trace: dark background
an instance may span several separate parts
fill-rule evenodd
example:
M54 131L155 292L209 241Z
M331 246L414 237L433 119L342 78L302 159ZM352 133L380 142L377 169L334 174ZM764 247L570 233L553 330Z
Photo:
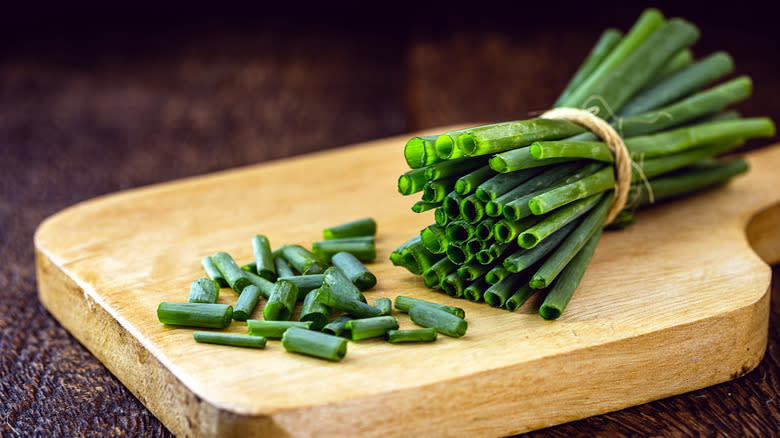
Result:
M0 416L0 436L127 435L168 435L167 430L99 363L52 318L36 299L32 235L42 219L76 202L120 190L447 124L523 118L550 105L606 26L627 30L643 8L634 2L578 4L567 2L479 2L437 2L337 3L313 8L304 3L215 5L185 3L81 4L67 7L39 2L0 8ZM761 366L743 378L699 391L533 433L537 436L773 435L780 420L778 405L780 289L774 283L769 347ZM745 116L767 115L780 121L780 54L775 15L769 6L750 2L715 4L665 1L655 3L667 16L680 15L698 24L703 36L693 51L699 58L719 49L728 51L736 60L738 74L748 74L756 81L753 99L738 106ZM747 148L762 147L776 140L752 141Z

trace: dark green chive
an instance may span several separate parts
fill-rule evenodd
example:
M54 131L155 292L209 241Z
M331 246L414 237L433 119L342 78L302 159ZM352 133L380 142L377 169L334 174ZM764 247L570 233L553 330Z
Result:
M195 341L201 343L206 343L249 348L257 348L261 349L265 348L266 342L266 338L261 336L252 336L240 334L211 332L203 331L196 331L193 335Z
M347 347L347 340L343 338L338 337L319 332L293 327L285 330L282 340L282 345L286 351L303 354L334 361L339 361L346 355Z
M187 302L190 303L216 303L219 296L219 287L217 282L208 278L201 278L191 282L190 293Z
M158 320L164 324L185 326L207 328L225 328L231 323L233 310L232 306L224 304L188 303L161 302L158 306L157 311Z

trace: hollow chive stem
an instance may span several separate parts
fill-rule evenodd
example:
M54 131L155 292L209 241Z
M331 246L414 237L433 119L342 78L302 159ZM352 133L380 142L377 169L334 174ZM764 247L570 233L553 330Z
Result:
M354 341L371 338L383 336L390 330L398 329L398 322L396 318L392 316L378 316L368 318L358 319L354 319L346 322L345 328L350 331L350 338Z
M302 329L297 327L291 327L285 331L282 340L282 345L286 351L296 353L303 354L333 361L339 361L346 355L347 349L347 340L343 338L309 330Z
M416 213L420 213L440 207L442 203L440 202L433 202L417 201L411 208L411 210Z
M438 225L443 227L446 226L449 221L449 219L443 207L444 203L442 203L442 207L440 207L434 210L434 215L435 223Z
M332 264L359 289L363 291L367 290L375 286L377 282L375 275L353 255L347 252L340 252L333 255L331 259Z
M191 284L189 296L187 302L190 303L216 303L219 296L219 287L216 281L206 278L195 279Z
M602 231L600 226L589 238L587 242L570 261L553 285L539 309L539 314L546 319L557 319L563 312L580 282L591 259L596 247Z
M274 257L274 263L277 274L277 277L287 277L296 275L292 269L291 269L288 263L284 258L280 257Z
M466 196L476 191L477 187L491 177L495 176L495 172L487 165L485 165L462 176L456 181L455 188L456 193L462 196Z
M261 336L266 338L277 339L282 337L284 333L288 328L295 327L308 330L312 325L312 321L279 321L257 320L249 319L247 322L248 331L250 336Z
M460 217L467 222L471 224L475 224L481 220L485 215L485 203L478 199L474 193L462 199L460 205Z
M381 316L387 316L391 315L392 311L392 302L389 298L383 297L375 300L373 305L381 311Z
M492 285L487 289L485 291L483 297L486 303L493 307L504 308L506 302L518 289L521 285L526 283L527 279L526 275L513 274Z
M536 245L534 248L528 249L521 248L506 257L503 261L504 268L513 273L520 272L532 266L553 250L568 236L578 223L576 220L559 229Z
M317 241L312 243L312 252L321 259L329 262L334 254L341 252L346 252L351 254L361 261L372 261L376 259L376 250L374 236L364 236L362 237L354 237Z
M233 311L233 319L239 321L246 321L254 310L261 295L261 291L257 286L249 285L241 292Z
M551 255L549 255L542 265L534 274L529 283L532 288L537 289L541 289L549 287L555 279L582 247L587 243L588 238L602 228L609 206L612 201L612 194L611 193L599 201L599 203L571 233Z
M524 248L529 249L537 245L539 242L567 224L575 220L592 209L598 204L600 200L607 198L612 199L612 192L607 196L601 193L592 196L572 203L560 208L545 216L543 220L525 230L518 235L517 240L518 245Z
M256 273L257 266L256 262L251 262L244 265L240 266L241 269L245 271Z
M489 241L493 236L493 228L495 224L496 220L495 219L485 218L478 223L475 232L475 236L479 239L485 241Z
M271 253L270 244L268 238L263 235L255 235L252 239L252 246L256 265L255 272L260 276L270 281L274 281L277 275L276 270Z
M572 161L572 158L555 158L538 160L533 157L530 152L530 147L526 146L497 154L490 158L489 163L492 169L502 174L507 174L524 170L530 170L551 165Z
M231 333L219 333L203 331L195 331L192 336L196 342L248 348L256 348L261 349L265 348L266 342L266 338L261 336L253 336Z
M512 242L521 233L538 223L539 223L540 219L536 217L528 217L517 221L513 221L506 219L501 219L495 223L493 233L496 242L501 243L505 243Z
M386 333L386 339L388 343L426 342L432 342L436 340L438 331L434 328L420 328L422 329L402 330L388 330Z
M278 280L275 285L263 311L264 319L269 320L276 320L285 321L289 320L292 315L298 296L298 291L297 287L293 282L286 280Z
M403 195L410 195L422 191L427 180L425 176L425 168L417 168L400 175L397 183L398 191Z
M317 256L299 245L284 245L277 250L284 259L297 271L302 274L322 274L327 267L326 263Z
M645 86L640 91L651 87L675 73L687 67L693 63L693 52L689 49L685 49L678 52L654 74Z
M658 202L687 194L722 183L735 176L748 171L748 163L742 159L737 159L726 162L717 162L709 165L689 168L682 172L649 180L650 192L642 182L632 187L632 194L629 199L638 199L639 206L650 204L650 193L652 193L653 202Z
M370 217L367 217L328 227L323 230L323 239L327 240L348 238L366 236L374 236L376 233L377 225L374 219Z
M381 315L381 310L367 304L361 301L330 288L326 284L317 291L316 299L329 307L337 309L349 314L357 318L361 318L372 317Z
M455 243L451 243L447 248L446 253L446 257L451 261L456 264L462 264L470 262L475 255L465 250L461 244Z
M231 322L233 308L229 305L223 304L162 302L158 305L157 312L158 319L162 324L196 327L207 328L226 328Z
M598 68L599 64L603 61L620 42L622 38L622 33L615 29L606 29L601 36L583 63L574 75L556 102L555 107L560 106L577 87Z
M475 230L475 226L464 220L461 219L450 222L445 229L445 235L450 242L458 243L462 243L474 237Z
M483 265L477 262L471 262L471 263L460 265L457 270L457 275L464 280L469 282L474 281L483 276L491 267L488 265Z
M542 169L529 169L529 170L504 174L498 174L490 178L478 186L475 192L477 198L483 202L487 203L508 192L522 183L541 173Z
M485 280L488 284L493 285L499 283L505 279L511 273L502 266L495 266L489 270L485 275Z
M658 176L689 165L704 159L711 158L735 148L743 143L744 139L737 139L718 142L708 146L699 147L681 152L644 160L637 166L642 169L640 173L635 166L632 172L632 183L654 178Z
M299 321L304 322L311 322L309 329L319 331L327 324L331 314L331 308L316 300L317 289L315 289L306 294L300 312Z
M614 169L610 166L606 166L593 174L572 183L548 191L534 197L528 201L530 209L534 215L541 215L578 200L592 196L614 188L615 184Z
M421 197L422 201L427 202L443 202L448 193L453 192L456 181L455 177L426 182L423 188L423 193Z
M465 173L473 171L486 165L486 160L481 157L479 158L463 158L443 161L427 167L425 175L429 181L438 180L455 177L458 178Z
M508 298L504 304L505 309L512 312L516 310L526 302L537 290L532 288L527 284L522 284L512 296Z
M232 289L236 292L240 294L244 287L248 286L250 283L245 274L246 271L242 271L230 255L224 252L217 252L212 258L215 264Z
M435 263L423 273L423 279L426 287L433 289L437 289L441 288L446 276L453 272L457 271L457 265L445 257Z
M410 168L415 169L423 167L434 163L440 161L435 152L434 143L437 136L421 136L419 137L414 137L407 142L404 149L404 156Z
M434 148L437 156L443 160L450 160L463 157L463 152L456 144L456 139L460 134L465 132L465 130L455 130L443 134L437 137L434 144Z
M328 288L345 297L367 303L366 299L357 286L336 267L329 267L323 275L323 285L327 286Z
M323 327L322 332L328 334L336 336L340 336L346 329L346 322L347 322L353 319L353 317L346 315L341 315Z
M409 248L412 244L421 240L419 234L415 234L415 235L392 251L389 257L394 266L404 266L404 259L403 255Z
M467 252L475 256L478 252L487 247L487 242L480 239L475 236L471 239L466 242L464 248Z
M212 280L217 282L219 287L227 287L229 286L226 280L214 262L211 256L206 256L202 258L201 263L207 276Z
M408 313L410 310L412 305L416 303L420 303L435 307L452 314L460 318L465 318L465 313L463 309L458 307L446 305L429 301L419 299L406 296L397 296L394 302L394 305L397 310L403 313Z
M448 295L455 298L459 298L463 296L463 292L466 286L465 282L456 274L458 273L454 271L445 276L443 281L441 285L443 291Z
M474 302L478 302L483 300L484 293L490 285L482 278L480 278L475 281L467 286L464 290L463 296L470 301Z
M309 292L322 286L324 279L324 274L310 274L306 275L279 277L277 281L283 280L292 282L296 285L298 293L298 299L303 299Z
M420 275L433 264L441 258L442 258L442 254L433 254L424 247L421 240L416 240L403 252L403 265L412 273L416 275Z
M433 254L440 254L445 252L447 247L449 244L449 239L446 234L445 229L437 224L432 224L421 231L420 236L424 247Z
M467 156L479 156L496 153L529 145L535 141L565 138L584 132L584 128L570 122L560 120L540 119L534 119L508 122L468 129L466 133L459 135L457 141L458 148Z
M446 215L447 221L443 224L439 222L437 217L437 224L443 226L451 220L455 220L459 217L460 213L460 202L463 198L454 191L448 194L443 201L442 206L443 210Z
M435 328L440 333L453 337L462 337L466 332L468 324L465 320L441 309L424 303L414 303L409 310L410 319L416 324L424 327Z

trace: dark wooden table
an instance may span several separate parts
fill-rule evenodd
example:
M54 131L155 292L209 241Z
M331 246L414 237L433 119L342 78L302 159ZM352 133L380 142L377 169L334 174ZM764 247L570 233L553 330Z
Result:
M604 5L604 12L559 4L520 8L499 5L484 12L442 5L421 7L411 3L379 14L350 5L331 11L284 8L247 11L145 7L110 10L37 9L20 7L0 18L0 243L0 436L170 435L163 425L109 372L44 310L36 296L32 236L40 220L76 202L120 190L446 124L522 118L550 104L605 25L627 28L640 10L630 5ZM780 416L777 397L780 374L780 287L774 282L768 351L757 369L735 381L616 412L534 432L529 436L768 436L777 433ZM699 57L721 48L735 55L739 73L751 74L755 81L755 97L738 108L746 115L768 115L780 121L779 47L767 11L757 8L702 9L670 1L661 7L669 14L680 14L701 25L703 36L695 51ZM749 147L763 147L766 141L751 143Z

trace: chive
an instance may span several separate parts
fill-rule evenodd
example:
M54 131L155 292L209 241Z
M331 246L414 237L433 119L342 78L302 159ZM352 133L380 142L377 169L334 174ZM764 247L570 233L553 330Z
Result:
M294 276L295 274L285 259L281 257L274 257L274 263L278 278L279 277L283 277Z
M456 264L462 264L467 263L473 259L474 255L469 252L465 251L460 245L461 244L453 243L447 247L446 252L446 257L451 261Z
M493 285L499 283L505 279L505 278L511 273L502 266L494 266L485 276L485 280L488 284Z
M303 299L309 292L322 286L324 277L324 274L307 274L309 275L304 275L284 277L279 277L277 281L283 280L292 282L296 285L298 294L297 299Z
M306 294L302 306L299 318L299 321L304 322L311 322L309 329L320 331L326 325L331 314L331 308L316 300L317 289L315 289Z
M423 229L420 234L421 239L424 246L427 250L434 254L440 254L445 252L447 247L449 244L449 240L445 233L445 229L437 224L433 224Z
M331 259L332 264L359 289L363 291L367 290L375 286L377 282L375 275L368 270L355 256L347 252L341 252L334 255Z
M394 266L405 266L403 254L408 251L409 247L414 243L420 241L420 235L416 234L408 240L402 244L397 247L390 255L390 259Z
M443 201L443 210L446 215L447 221L443 224L439 222L437 217L437 222L440 226L444 226L449 220L454 220L458 218L460 214L460 201L463 198L453 191L447 195Z
M536 289L540 289L548 287L569 262L586 243L592 234L600 230L604 222L609 206L612 201L612 193L605 196L587 217L578 225L555 251L546 259L542 265L536 272L529 283L532 288Z
M426 249L420 240L418 240L409 246L403 255L404 266L411 272L416 275L420 275L434 263L439 260L442 256L441 254L434 254Z
M394 302L394 305L397 310L403 313L408 313L414 303L420 303L435 307L452 314L460 318L465 318L465 314L464 310L458 307L446 305L410 297L406 296L397 296Z
M408 171L400 176L397 184L399 193L403 195L409 195L423 190L423 186L428 181L425 177L425 168L419 168Z
M247 321L248 331L250 336L260 336L274 339L282 337L284 333L288 328L295 327L308 330L312 325L312 321L281 321L257 320L249 319Z
M579 284L592 257L602 232L601 227L598 227L586 243L569 262L552 287L539 309L539 314L545 319L555 319L560 316L569 302L575 290Z
M256 262L251 262L244 265L240 266L241 269L245 271L256 273L256 269L257 267Z
M495 243L488 248L488 251L493 258L497 259L509 250L517 247L514 243Z
M490 268L490 266L472 262L468 264L464 264L458 267L457 273L463 280L468 281L474 281L484 275Z
M217 252L212 258L215 264L232 289L236 292L240 294L244 287L250 284L249 280L245 277L245 271L241 270L233 259L229 254L222 252Z
M411 210L416 213L420 213L440 207L443 204L440 202L433 202L417 201L411 208Z
M485 204L477 198L475 194L471 194L461 200L460 207L460 217L467 221L469 224L475 224L481 220L485 215Z
M219 333L203 331L195 331L192 336L196 342L240 347L257 348L261 349L265 348L267 338L259 336L252 336L240 334L228 333Z
M254 310L261 295L261 291L257 286L249 285L241 292L233 311L233 319L237 321L246 321Z
M274 281L277 274L271 253L269 239L263 235L255 235L252 239L252 244L256 265L255 272L262 277L270 281Z
M474 255L483 249L485 249L487 245L486 241L482 240L475 236L471 239L465 242L465 251Z
M513 241L521 233L532 227L540 221L537 217L528 217L516 222L506 219L501 219L495 223L493 233L496 242L501 243L507 243Z
M416 324L425 327L436 328L438 332L453 337L462 337L465 333L467 329L467 322L461 318L436 307L423 303L414 303L409 310L410 319Z
M423 188L422 201L427 202L443 202L448 193L453 192L456 181L455 177L450 178L426 182Z
M445 229L445 233L448 240L453 243L462 243L474 237L475 226L464 220L459 219L449 223Z
M185 303L162 302L158 305L157 312L158 319L162 324L209 328L226 328L230 323L232 319L232 307L225 304Z
M423 273L423 277L426 287L433 289L441 288L445 277L451 273L457 271L457 265L445 257L436 262Z
M490 253L489 249L484 249L475 254L475 258L479 264L487 266L491 264L494 261L495 257Z
M659 82L666 79L671 75L687 67L693 63L693 52L689 49L685 49L678 52L654 74L648 82L642 89L643 90L653 86Z
M349 314L354 317L361 318L380 316L381 310L367 304L359 300L347 295L340 291L332 289L326 284L317 291L316 299L329 307L337 309Z
M208 277L212 280L217 282L220 287L228 287L228 283L222 274L217 267L213 260L211 256L206 256L200 261Z
M293 282L286 280L278 280L274 285L272 292L269 297L263 312L264 320L277 320L286 321L290 319L296 303L298 295L298 291L297 287Z
M484 295L485 291L489 286L483 278L479 278L464 289L464 297L473 302L478 302L482 300Z
M475 236L479 239L486 241L490 240L493 236L493 228L496 221L492 219L487 218L482 220L477 226L475 230Z
M654 202L658 202L704 189L724 182L732 177L748 170L748 163L742 159L736 159L725 162L716 162L706 166L691 166L684 171L648 181L653 196ZM649 204L649 194L643 182L631 187L637 198L640 206Z
M643 160L639 166L642 170L641 174L635 168L632 174L632 182L636 182L672 171L694 163L704 159L709 158L735 148L743 143L744 139L738 139L734 140L727 140L715 143L711 145L692 149L677 153L649 159Z
M190 303L216 303L219 296L219 287L217 282L208 278L201 278L192 282L191 284L189 296L187 302Z
M355 299L364 303L367 303L366 299L357 286L336 267L330 267L325 271L323 278L323 284L327 286L330 290L336 291L340 294L348 298Z
M373 305L381 311L381 316L387 316L391 315L392 309L392 303L390 299L385 297L375 299Z
M516 310L526 302L537 290L532 288L528 284L524 284L509 298L505 301L504 308L512 312Z
M465 133L460 135L457 140L458 146L466 156L479 156L496 153L525 146L539 140L549 140L569 137L583 132L585 129L569 121L544 119L535 119L507 122L472 128Z
M379 316L367 318L359 319L354 319L346 322L345 328L350 331L350 338L354 341L370 338L384 336L388 330L394 330L399 328L398 323L396 318L392 316Z
M572 161L570 158L557 158L538 160L533 157L530 152L530 147L522 147L494 155L489 161L491 168L502 174L511 173L524 170L533 170L541 167Z
M295 327L290 327L284 334L282 338L282 345L286 351L303 354L334 361L339 361L346 355L347 347L347 343L346 339L322 333Z
M452 297L459 298L463 296L463 291L466 285L464 283L462 279L458 276L456 271L454 271L445 276L441 284L442 290L448 295Z
M426 168L425 176L430 181L453 177L460 177L462 174L473 171L486 165L486 160L483 158L461 158L459 159L448 160L431 165Z
M456 139L460 134L465 132L466 130L461 130L451 131L438 136L434 144L434 148L437 156L441 159L445 159L449 160L457 158L463 157L463 152L460 148L456 147Z
M387 342L392 343L421 342L432 342L436 340L438 331L434 328L420 328L422 329L404 330L387 330L386 337Z
M466 196L475 191L477 187L491 177L495 175L495 172L491 169L489 165L485 165L458 178L455 185L455 192L462 196Z
M317 241L312 243L312 252L323 260L330 261L333 255L340 252L347 252L351 254L361 261L372 261L376 259L376 254L375 241L373 236L364 236L362 237L354 237Z
M250 283L250 284L255 286L259 289L262 296L267 299L270 297L274 287L274 283L267 280L254 273L246 271L248 272L243 273Z
M524 248L528 249L532 248L545 238L567 224L575 220L595 207L601 199L612 198L612 191L605 197L600 193L567 205L547 215L543 220L520 233L517 238L518 245Z
M527 283L528 276L525 275L513 274L490 286L484 293L484 299L491 307L504 308L506 302L518 289L522 285Z
M622 33L615 29L608 29L602 33L602 35L585 60L568 84L556 102L554 106L559 107L568 97L586 78L590 76L607 57L620 42L622 38Z
M533 197L529 202L529 207L534 215L541 215L578 200L592 196L614 188L615 184L614 169L610 166L605 166L603 169L591 175L569 184L551 190Z
M477 198L483 202L487 203L508 192L522 183L532 178L541 172L541 169L531 169L520 172L515 172L504 174L497 174L478 186L475 193Z
M353 317L346 315L341 315L323 327L322 332L328 334L336 336L341 335L345 331L347 322L353 319Z
M282 257L296 270L302 274L318 274L323 273L327 266L319 257L299 245L284 245L278 249Z
M423 167L434 163L440 160L436 155L434 147L434 143L437 136L423 136L419 137L414 137L407 142L404 149L404 156L410 168L415 169Z
M374 219L370 217L367 217L325 228L323 231L323 239L327 240L347 238L351 237L370 236L376 235L377 225Z
M503 262L503 266L510 272L515 273L520 272L530 267L553 250L564 240L579 222L573 221L562 227L546 238L533 248L529 249L522 248L508 256Z

